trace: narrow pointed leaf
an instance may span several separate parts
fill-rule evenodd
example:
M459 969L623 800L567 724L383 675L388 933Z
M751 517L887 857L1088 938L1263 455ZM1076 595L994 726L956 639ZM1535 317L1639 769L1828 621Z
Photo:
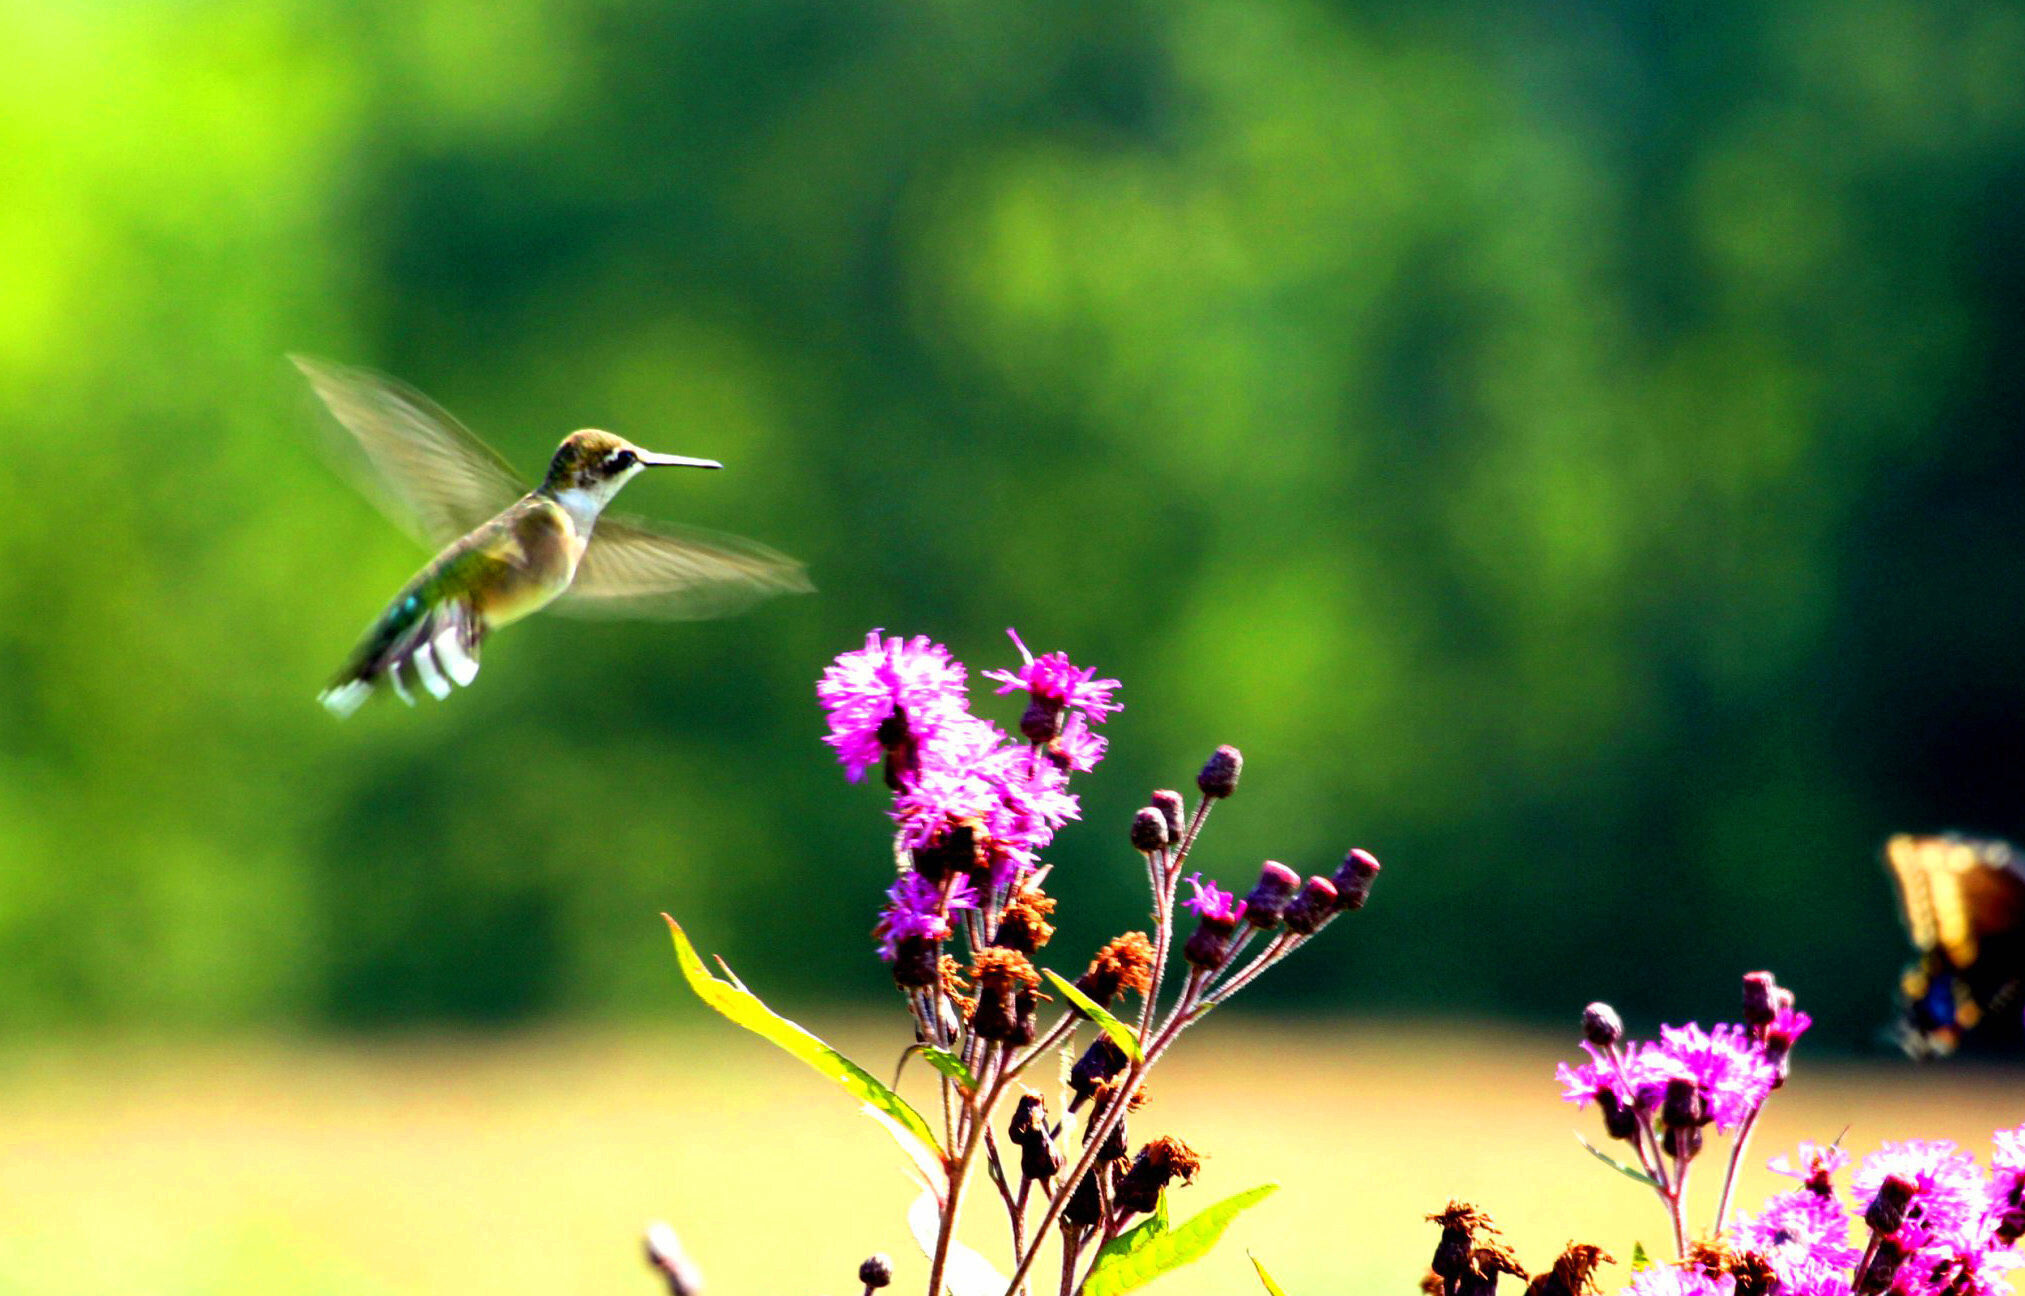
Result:
M1215 1246L1236 1216L1275 1191L1278 1185L1268 1183L1229 1197L1197 1214L1183 1224L1150 1237L1133 1251L1112 1253L1110 1246L1101 1253L1092 1273L1082 1289L1083 1296L1116 1296L1139 1288L1166 1273L1203 1257ZM1127 1234L1112 1245L1124 1242L1134 1234Z
M1096 1267L1101 1268L1108 1258L1123 1258L1138 1255L1169 1231L1170 1221L1167 1206L1167 1194L1163 1191L1158 1197L1155 1211L1147 1218L1103 1246L1097 1256Z
M1247 1255L1251 1259L1258 1276L1268 1296L1287 1296L1284 1291L1269 1274L1256 1256L1251 1256Z
M1599 1149L1578 1132L1574 1135L1577 1140L1591 1155L1617 1171L1636 1181L1651 1187L1658 1187L1656 1183L1649 1175L1610 1156Z
M944 1287L949 1296L1003 1296L1009 1283L983 1255L959 1241L951 1240L944 1268ZM910 1231L925 1257L933 1258L941 1220L941 1203L933 1193L923 1193L909 1208L907 1218Z
M1043 969L1044 974L1058 991L1080 1012L1098 1025L1120 1048L1133 1063L1143 1061L1143 1052L1136 1036L1130 1028L1068 981L1050 969Z
M1648 1254L1643 1247L1642 1243L1634 1242L1630 1265L1633 1272L1640 1272L1650 1267L1652 1263Z
M712 974L674 918L665 915L683 974L693 991L717 1012L802 1061L843 1088L875 1115L935 1184L943 1178L943 1157L935 1136L922 1116L893 1090L800 1025L773 1012L725 968L728 981Z
M920 1054L933 1068L955 1082L967 1092L976 1093L977 1082L969 1069L959 1057L947 1050L923 1046Z

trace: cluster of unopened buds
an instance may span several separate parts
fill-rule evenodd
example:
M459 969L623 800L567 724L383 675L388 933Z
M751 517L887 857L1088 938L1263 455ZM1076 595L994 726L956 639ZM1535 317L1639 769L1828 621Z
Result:
M982 1163L1005 1206L1015 1261L1006 1290L1021 1288L1050 1235L1060 1234L1062 1292L1076 1292L1131 1221L1154 1212L1169 1185L1193 1180L1201 1158L1178 1138L1161 1137L1131 1149L1125 1118L1145 1102L1147 1074L1190 1025L1319 933L1339 914L1363 907L1380 866L1368 852L1353 849L1329 875L1307 876L1269 860L1242 897L1187 868L1206 819L1239 785L1243 762L1236 747L1217 747L1197 776L1194 804L1177 791L1155 791L1131 821L1128 839L1143 861L1152 901L1151 931L1128 931L1108 941L1074 981L1046 974L1034 963L1055 932L1042 852L1063 824L1081 815L1070 779L1097 766L1108 744L1098 728L1117 710L1117 684L1055 652L1035 658L1014 633L1022 665L985 676L1025 699L1015 738L971 711L964 668L941 645L871 633L863 648L839 655L817 686L829 720L828 741L854 780L879 769L891 796L896 871L872 934L912 1015L916 1045L939 1070L943 1134L952 1159L930 1262L928 1292L940 1294L968 1173ZM1097 1025L1054 1099L1026 1087L1036 1061L1071 1048L1079 1025ZM1014 1100L1002 1147L994 1114L1008 1097ZM1193 928L1177 931L1176 908L1193 912ZM1052 1022L1042 1025L1043 1005L1059 1002Z
M1666 1207L1677 1245L1673 1261L1655 1263L1636 1252L1626 1296L2010 1296L2010 1273L2025 1264L2025 1125L1996 1132L1987 1168L1950 1140L1890 1141L1860 1161L1845 1191L1834 1182L1850 1158L1841 1146L1802 1143L1795 1156L1772 1159L1770 1169L1800 1181L1753 1212L1728 1213L1737 1171L1765 1102L1789 1077L1792 1046L1810 1022L1769 972L1745 977L1743 1023L1662 1028L1658 1041L1627 1040L1619 1016L1605 1004L1591 1004L1582 1017L1587 1065L1558 1068L1565 1100L1599 1105L1609 1139L1631 1145L1637 1164L1617 1167L1652 1187ZM1482 1210L1455 1202L1431 1218L1444 1229L1424 1288L1437 1296L1492 1296L1501 1276L1526 1277ZM1731 1153L1708 1233L1691 1236L1687 1224L1687 1179L1708 1127L1732 1136ZM1571 1246L1551 1272L1531 1280L1528 1296L1578 1296L1595 1289L1600 1248Z

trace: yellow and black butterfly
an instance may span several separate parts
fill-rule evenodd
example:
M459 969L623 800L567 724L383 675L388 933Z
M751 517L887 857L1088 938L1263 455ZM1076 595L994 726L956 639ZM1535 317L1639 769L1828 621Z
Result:
M1914 1058L1950 1055L1967 1041L2000 1049L2025 1045L2025 907L2025 858L2006 842L1950 835L1926 836L1899 834L1887 841L1883 857L1897 889L1903 921L1921 957L1905 969L1899 986L1903 1017L1894 1030L1900 1045Z

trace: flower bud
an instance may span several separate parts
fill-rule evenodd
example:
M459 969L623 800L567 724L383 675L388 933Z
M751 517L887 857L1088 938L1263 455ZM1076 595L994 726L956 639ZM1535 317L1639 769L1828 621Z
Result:
M1182 953L1185 960L1193 966L1206 971L1214 971L1222 967L1230 955L1234 933L1238 924L1236 920L1205 914L1184 944Z
M1612 1006L1599 1001L1592 1003L1585 1008L1582 1020L1584 1038L1591 1044L1601 1048L1611 1047L1622 1040L1624 1032L1622 1020Z
M1097 1088L1124 1070L1128 1060L1121 1048L1107 1034L1099 1033L1071 1069L1069 1088L1074 1096L1071 1103L1072 1110L1088 1099Z
M1024 711L1019 726L1022 735L1035 745L1044 745L1059 737L1062 731L1063 703L1059 698L1035 696Z
M1339 894L1338 910L1355 910L1364 907L1372 884L1381 867L1377 859L1364 849L1352 849L1346 856L1333 879Z
M1192 1183L1202 1159L1180 1139L1163 1137L1143 1147L1120 1180L1114 1198L1114 1205L1128 1212L1151 1213L1157 1206L1160 1193L1177 1177L1184 1183Z
M1746 974L1743 979L1743 1021L1756 1032L1773 1021L1777 1014L1774 1004L1774 996L1778 988L1773 974L1768 971L1759 971Z
M1692 1079L1677 1076L1667 1081L1661 1108L1661 1120L1669 1129L1698 1127L1708 1122L1706 1097Z
M1165 848L1170 842L1167 819L1158 808L1148 806L1136 812L1130 831L1130 840L1133 847L1143 853L1150 854Z
M930 882L942 882L949 874L976 870L984 866L985 860L980 847L979 826L974 820L947 824L929 844L913 849L915 870Z
M1863 1296L1877 1296L1889 1289L1906 1257L1906 1248L1894 1237L1887 1235L1877 1238L1869 1263L1857 1278L1856 1291Z
M939 943L920 936L909 936L898 941L892 967L892 976L897 985L910 989L931 987L939 983Z
M1047 1126L1045 1098L1037 1094L1028 1093L1021 1096L1016 1104L1008 1126L1008 1139L1016 1145L1023 1145L1037 1132L1045 1130Z
M1606 1132L1612 1139L1624 1141L1635 1141L1638 1133L1638 1122L1635 1110L1624 1105L1613 1090L1606 1088L1597 1091L1596 1097L1603 1114Z
M1900 1176L1891 1175L1886 1177L1865 1213L1865 1224L1880 1234L1891 1234L1897 1231L1904 1219L1907 1210L1916 1191L1916 1184Z
M1704 1141L1702 1130L1699 1126L1667 1127L1662 1133L1662 1144L1665 1150L1679 1161L1689 1161L1701 1151Z
M1031 1137L1021 1144L1021 1172L1023 1179L1047 1181L1062 1171L1065 1159L1056 1146L1053 1137L1046 1128L1037 1128Z
M1227 798L1233 794L1238 783L1243 763L1240 751L1234 746L1224 745L1218 747L1205 764L1197 778L1198 788L1205 797L1213 799Z
M1183 957L1193 966L1206 971L1214 971L1222 967L1231 953L1233 935L1245 916L1246 904L1212 882L1204 884L1198 875L1191 875L1187 880L1195 890L1195 897L1182 903L1198 913L1198 926L1183 946Z
M1150 799L1151 805L1161 813L1166 822L1168 842L1174 845L1180 844L1185 831L1186 816L1184 799L1178 791L1168 790L1158 790L1153 793Z
M1326 878L1314 876L1307 879L1284 913L1284 920L1289 930L1301 935L1311 935L1320 930L1336 912L1338 894L1333 882Z
M1115 1176L1116 1170L1114 1161L1093 1166L1077 1185L1061 1215L1061 1223L1064 1228L1089 1228L1099 1223L1102 1211L1102 1202L1098 1191L1099 1177L1104 1175Z
M876 1253L861 1262L858 1272L859 1281L864 1284L868 1291L883 1288L892 1282L892 1262L889 1256L883 1253Z
M1252 927L1264 931L1277 926L1301 885L1301 879L1295 871L1276 861L1267 860L1263 865L1259 879L1244 901L1246 919Z
M1122 1116L1109 1128L1097 1153L1098 1161L1102 1163L1122 1162L1128 1154L1127 1118ZM1107 1103L1100 1101L1096 1112L1099 1116ZM1091 1130L1095 1128L1096 1119L1094 1115ZM1085 1132L1087 1144L1089 1130Z

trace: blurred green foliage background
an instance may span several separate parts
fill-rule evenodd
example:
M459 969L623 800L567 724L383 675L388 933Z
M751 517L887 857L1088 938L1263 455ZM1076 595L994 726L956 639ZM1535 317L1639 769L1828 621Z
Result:
M1127 682L1112 753L1056 850L1061 963L1140 917L1124 823L1150 787L1185 783L1214 743L1241 744L1249 769L1201 858L1232 885L1268 855L1319 870L1359 843L1388 861L1373 908L1274 989L1307 1007L1569 1018L1590 997L1671 1019L1728 1011L1740 971L1771 965L1823 1022L1822 1044L1867 1042L1903 955L1875 847L1893 829L2025 830L2021 346L2025 339L2025 11L2015 4L1886 0L1694 4L943 3L938 0L598 0L108 3L0 4L0 588L0 1028L326 1026L661 1013L681 995L656 912L668 907L758 984L842 997L885 993L865 933L889 866L878 790L848 786L817 740L816 673L875 626L942 639L977 669L1009 662L1005 625ZM294 349L393 372L433 395L532 472L565 429L595 424L732 470L633 486L627 507L747 533L809 560L821 594L697 627L533 621L493 643L479 685L450 703L332 722L311 699L376 608L424 558L318 460Z

